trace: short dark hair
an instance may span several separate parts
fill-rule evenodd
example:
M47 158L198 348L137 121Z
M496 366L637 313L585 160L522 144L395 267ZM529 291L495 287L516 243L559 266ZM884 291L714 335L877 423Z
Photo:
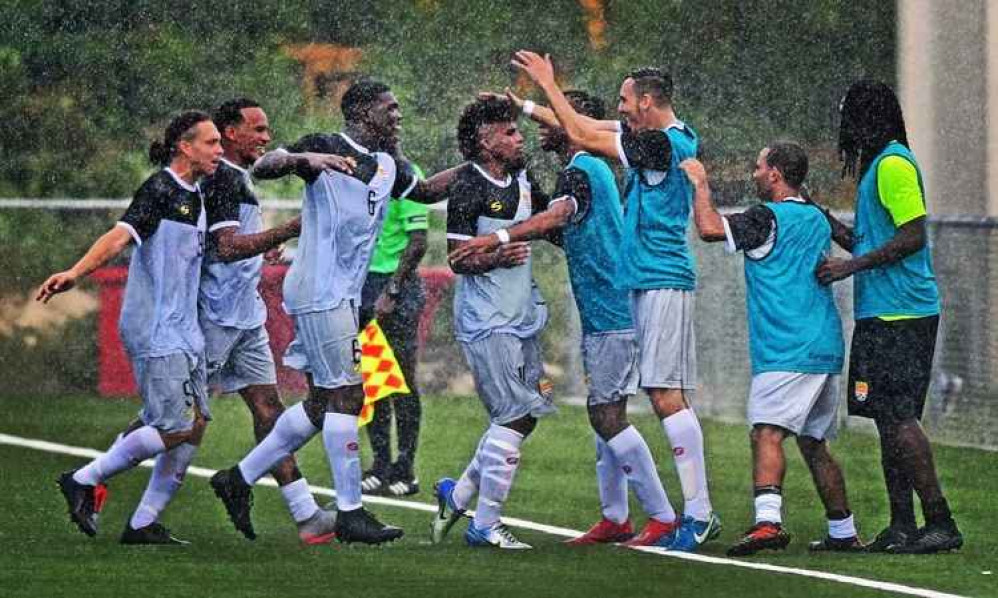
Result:
M220 133L224 133L225 129L230 126L234 126L240 124L244 119L241 111L246 108L259 108L260 104L253 100L248 98L243 97L225 101L212 112L212 119Z
M375 103L382 94L390 92L391 88L382 82L371 79L365 78L356 81L350 86L341 99L341 111L346 121L351 122L360 121L371 105Z
M768 166L779 171L788 185L796 189L800 188L804 181L809 169L809 162L805 150L798 144L786 141L777 141L768 146L769 151L766 157L766 162Z
M151 163L161 166L168 165L176 153L177 147L180 140L189 140L193 138L196 125L212 119L207 113L196 110L190 110L181 113L170 122L165 131L163 139L154 141L149 148L148 156Z
M866 79L857 81L850 86L841 104L839 139L839 151L843 166L842 177L848 174L855 177L858 172L861 177L876 157L890 141L895 140L908 147L905 123L900 105L892 88L878 81Z
M479 131L481 126L495 123L515 121L514 108L506 98L486 97L474 101L465 107L459 119L457 133L459 149L463 157L467 160L472 160L478 157L480 152Z
M576 112L588 117L598 120L602 120L605 118L606 110L604 102L599 98L581 90L572 90L564 92L564 94Z
M663 69L655 67L642 67L631 72L626 76L635 82L635 92L639 95L649 94L654 98L657 105L671 105L673 98L673 81L671 75Z

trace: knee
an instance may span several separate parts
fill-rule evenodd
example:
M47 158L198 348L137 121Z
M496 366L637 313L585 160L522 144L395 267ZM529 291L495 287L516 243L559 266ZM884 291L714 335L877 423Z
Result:
M797 437L797 444L802 456L807 463L810 464L830 459L830 454L828 453L827 444L824 440L819 440L814 438L803 436Z
M593 429L603 440L608 441L614 437L630 425L626 417L626 410L618 408L614 405L597 405L588 407L589 420Z
M277 395L275 393L255 402L252 409L257 424L268 428L272 427L276 421L284 411L285 407Z
M758 446L770 446L782 444L787 431L777 427L768 425L754 425L750 433L750 439L753 445Z

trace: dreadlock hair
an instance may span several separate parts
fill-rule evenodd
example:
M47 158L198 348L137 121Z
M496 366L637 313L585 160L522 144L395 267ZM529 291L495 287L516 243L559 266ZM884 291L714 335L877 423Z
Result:
M190 141L196 136L195 128L199 123L212 120L207 113L196 110L188 110L175 117L166 128L163 139L154 141L149 148L148 156L151 163L160 166L168 165L176 153L178 144L181 140Z
M511 103L506 98L486 97L475 101L465 107L459 119L457 130L457 134L459 149L463 157L467 160L473 160L478 158L480 153L479 130L481 126L495 123L516 121L516 117Z
M260 104L253 100L244 97L229 100L218 106L212 113L212 119L220 133L224 134L225 129L230 126L234 126L240 124L244 119L241 111L246 108L259 108Z
M808 156L802 147L796 143L785 141L778 141L768 145L769 151L766 157L766 165L779 171L788 185L795 189L800 189L808 172L809 166Z
M888 85L872 80L860 80L851 85L842 101L840 112L840 124L838 149L843 165L842 177L849 175L855 178L862 177L873 161L888 143L894 140L909 148L902 111L894 91ZM857 163L859 167L857 177Z
M371 79L360 79L352 84L342 97L340 106L345 122L356 122L362 119L371 105L375 103L381 94L391 92L390 87L382 82Z
M671 75L663 69L652 67L642 67L631 72L625 77L634 80L635 93L639 96L647 94L653 97L657 106L671 105L673 97L673 81Z
M571 90L563 93L576 112L585 116L598 120L604 120L606 111L604 102L599 98L581 90Z

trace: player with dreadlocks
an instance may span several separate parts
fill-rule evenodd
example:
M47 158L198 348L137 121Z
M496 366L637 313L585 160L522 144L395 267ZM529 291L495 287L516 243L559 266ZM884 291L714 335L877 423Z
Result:
M850 259L828 259L816 271L823 285L854 276L854 328L850 362L848 404L850 414L874 419L881 439L881 456L892 520L869 547L871 552L930 553L959 548L963 541L938 481L930 443L920 423L929 382L940 310L939 296L926 233L925 189L917 162L909 147L901 108L891 87L875 81L861 80L849 87L840 107L839 153L844 163L843 174L858 178L854 229L847 228L826 212L836 242L854 256ZM926 525L917 530L912 490L919 495Z

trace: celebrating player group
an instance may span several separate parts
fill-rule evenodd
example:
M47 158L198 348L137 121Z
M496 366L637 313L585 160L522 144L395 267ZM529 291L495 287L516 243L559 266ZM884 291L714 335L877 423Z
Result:
M775 140L759 150L752 176L760 203L738 214L716 211L695 130L676 115L671 75L657 68L634 69L620 84L616 119L608 119L603 101L587 92L559 88L550 57L520 50L512 61L547 98L541 105L512 93L482 93L463 109L456 128L462 163L424 179L400 150L401 107L388 85L365 78L354 83L342 97L343 131L307 135L288 147L267 151L271 133L264 108L249 99L230 100L209 114L191 110L176 117L149 152L159 170L142 184L124 215L73 267L44 281L36 298L45 302L133 246L119 329L141 394L143 410L100 457L57 478L73 523L89 537L96 534L109 479L147 459L156 459L147 488L120 538L125 544L183 544L158 519L179 488L210 421L209 392L239 393L252 413L258 445L209 481L237 530L253 540L252 486L273 473L303 543L354 542L378 544L401 538L404 530L381 522L362 504L362 491L389 487L404 495L419 491L412 469L413 437L394 484L380 468L362 473L357 420L364 402L357 341L362 293L385 216L392 202L447 203L447 260L457 276L453 327L489 422L465 470L436 482L431 542L442 543L460 521L469 546L519 550L532 548L502 524L502 510L520 465L524 441L557 407L542 386L541 337L549 311L532 277L531 241L544 240L563 248L582 329L582 347L601 513L597 522L570 545L616 543L692 552L719 536L722 521L712 506L703 434L696 412L695 268L687 236L691 218L700 239L743 254L752 378L747 412L753 461L755 521L727 551L732 557L786 547L792 539L782 524L785 438L794 436L824 508L829 532L809 545L811 551L929 553L959 548L963 542L937 478L930 445L919 423L929 382L940 305L925 228L925 191L893 90L866 79L850 86L842 100L839 145L845 174L858 179L854 228L848 228L807 194L808 154L796 143ZM856 322L847 379L848 413L872 419L878 428L891 523L866 544L858 536L841 469L828 448L835 431L846 348L831 283L853 276ZM295 236L299 247L283 284L283 305L295 325L284 363L306 374L308 398L286 409L278 394L264 306L257 290L264 262ZM627 401L643 388L673 455L683 501L670 502L648 442L627 419ZM300 217L265 230L252 181L293 175L306 183ZM318 506L296 464L295 452L320 435L336 490L335 508ZM553 193L545 193L527 166L520 118L539 124L540 148L555 155L562 167ZM388 286L373 308L379 314L393 308L400 276L381 275ZM644 513L637 528L629 511L629 489ZM624 173L621 188L606 160L618 162ZM919 528L914 507L916 493L925 519ZM833 241L852 257L831 257Z

